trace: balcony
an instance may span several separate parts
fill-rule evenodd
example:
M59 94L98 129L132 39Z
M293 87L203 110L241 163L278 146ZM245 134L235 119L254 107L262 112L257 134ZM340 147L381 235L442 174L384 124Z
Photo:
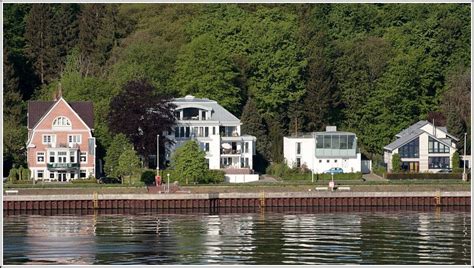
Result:
M53 170L51 171L58 170L66 170L79 169L79 163L48 163L47 166L48 170Z
M75 143L58 143L54 144L50 143L46 145L46 148L50 149L59 148L64 148L79 149L79 144Z
M241 154L241 150L239 149L226 149L222 148L221 150L221 154L224 155L239 155Z

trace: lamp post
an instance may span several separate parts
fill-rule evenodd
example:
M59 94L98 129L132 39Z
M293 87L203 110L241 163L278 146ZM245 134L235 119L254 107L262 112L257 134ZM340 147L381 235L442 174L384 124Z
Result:
M312 183L314 183L314 156L312 156L312 169L311 170L312 174L311 175Z
M464 151L463 168L463 181L467 181L466 170L466 141L467 133L464 133Z
M169 182L169 178L170 174L168 172L167 174L167 180L168 188L167 192L169 193L170 187Z
M157 176L159 176L159 139L160 135L158 133L157 136L157 151L156 162L157 166L156 168L157 172Z

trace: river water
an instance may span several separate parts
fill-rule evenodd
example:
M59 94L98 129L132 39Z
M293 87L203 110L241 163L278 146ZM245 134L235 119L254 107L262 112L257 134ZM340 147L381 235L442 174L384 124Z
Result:
M287 264L470 264L471 220L469 208L453 211L436 210L426 211L398 210L394 211L334 212L312 212L298 211L243 213L230 213L214 215L207 213L181 214L165 214L156 212L67 214L45 215L25 214L4 216L4 264Z

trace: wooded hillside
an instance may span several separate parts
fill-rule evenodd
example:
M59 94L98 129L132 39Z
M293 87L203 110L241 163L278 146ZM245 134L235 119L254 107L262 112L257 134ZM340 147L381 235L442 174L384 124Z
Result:
M322 131L326 125L336 125L339 129L355 132L363 154L377 162L381 160L383 146L391 142L397 132L421 119L434 119L437 124L446 123L450 132L462 139L464 131L470 133L470 4L200 4L4 4L4 171L13 165L25 165L26 119L26 101L34 99L51 100L59 82L66 100L93 100L95 112L95 133L101 158L113 139L107 122L110 100L121 91L126 82L138 79L147 79L160 91L176 97L190 94L215 100L242 119L244 132L257 136L258 163L282 161L282 137L295 132Z

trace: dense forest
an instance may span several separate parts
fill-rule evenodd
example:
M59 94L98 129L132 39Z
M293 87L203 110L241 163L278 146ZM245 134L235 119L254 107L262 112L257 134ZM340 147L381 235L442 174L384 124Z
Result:
M355 132L362 153L377 164L381 161L384 146L392 141L397 132L421 119L435 120L436 124L447 125L449 132L460 138L459 149L463 148L463 134L470 131L470 4L464 4L179 4L4 4L4 49L3 53L4 95L4 173L13 165L25 165L26 109L28 100L51 100L60 82L64 97L69 101L90 100L94 102L95 132L101 158L114 138L107 121L111 100L121 92L128 81L147 80L161 93L177 97L190 94L215 100L243 120L243 132L257 136L258 166L263 169L265 163L282 161L282 137L297 132L321 131L327 125L337 125L338 129Z

